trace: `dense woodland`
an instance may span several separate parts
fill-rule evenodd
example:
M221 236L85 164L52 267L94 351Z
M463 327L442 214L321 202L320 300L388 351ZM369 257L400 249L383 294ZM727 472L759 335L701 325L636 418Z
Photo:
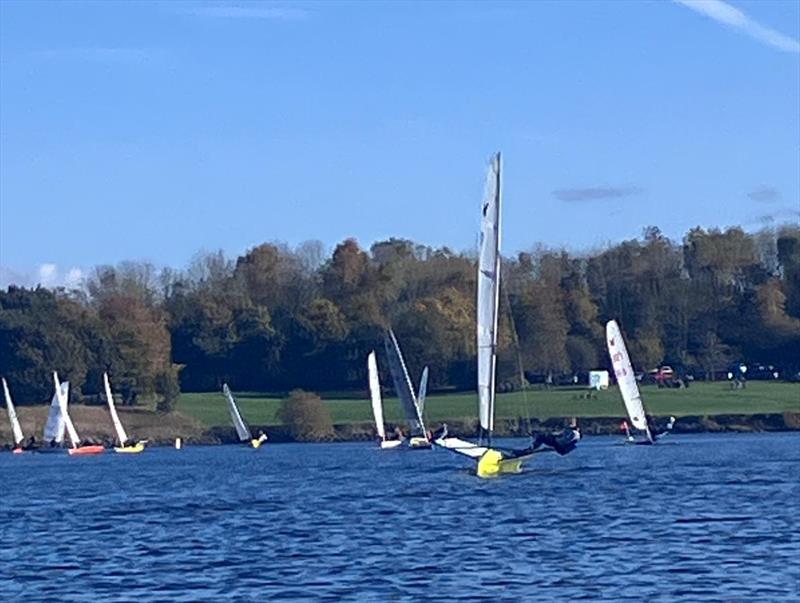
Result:
M474 388L476 260L474 256L393 239L362 249L355 240L344 240L326 258L321 243L306 243L293 250L279 244L264 243L232 261L220 253L198 256L187 269L179 271L135 263L97 267L80 290L11 288L0 292L0 371L8 380L17 402L40 402L50 397L52 369L71 382L74 396L98 393L103 370L109 370L116 389L128 404L147 403L170 409L180 392L215 389L226 379L236 390L285 391L297 388L320 391L364 390L365 360L370 349L382 350L383 331L390 326L395 329L413 376L429 365L431 388ZM620 320L636 368L645 370L663 363L702 375L725 369L734 361L774 364L785 371L800 369L800 228L790 227L749 234L736 227L725 231L693 229L677 244L650 226L641 237L596 252L573 255L565 251L535 250L504 260L499 345L499 381L504 388L519 384L522 368L527 376L574 374L609 365L604 348L604 322L612 317Z

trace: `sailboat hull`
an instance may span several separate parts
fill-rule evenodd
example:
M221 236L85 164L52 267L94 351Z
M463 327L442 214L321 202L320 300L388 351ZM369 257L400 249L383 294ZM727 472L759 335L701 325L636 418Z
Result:
M145 445L141 441L136 444L131 446L115 447L114 450L116 453L127 454L135 454L143 452Z
M425 438L417 436L410 438L408 445L408 449L417 450L430 449L432 446L431 442Z
M25 452L27 452L21 448L14 448L12 451L13 454L21 454Z
M515 473L520 473L524 462L530 459L533 455L527 455L509 458L503 456L502 452L492 449L488 449L479 459L476 471L477 476L483 478L489 478L496 477L502 474Z
M386 450L391 449L395 449L401 446L403 442L402 440L382 440L380 443L380 448Z
M68 449L68 454L71 456L79 456L96 455L105 452L105 448L100 445L89 445L85 446L81 446L76 448L72 448Z

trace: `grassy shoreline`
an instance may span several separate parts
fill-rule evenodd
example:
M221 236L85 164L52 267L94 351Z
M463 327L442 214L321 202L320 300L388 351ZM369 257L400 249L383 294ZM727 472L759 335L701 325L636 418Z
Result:
M674 415L679 418L675 431L680 434L704 431L765 431L800 429L800 384L752 382L744 390L731 390L727 383L702 383L685 390L660 390L655 387L643 387L642 394L648 412L655 416ZM497 435L522 435L527 423L553 428L563 424L568 417L578 417L587 434L616 434L625 410L616 388L595 393L577 387L498 395L497 405ZM120 418L133 439L148 439L154 444L170 444L178 435L188 443L226 443L236 441L225 401L220 392L182 394L176 412L159 413L141 408L119 408ZM370 404L365 394L363 399L322 399L330 410L335 428L333 439L337 441L372 440L374 436ZM473 434L475 429L476 397L471 392L430 396L426 403L426 418L433 427L446 420L454 433ZM274 442L291 441L291 437L275 415L283 399L250 393L236 393L245 419L255 428L263 428ZM70 412L81 437L109 443L113 442L113 427L106 407L73 404ZM21 406L17 409L25 436L32 434L40 438L49 408L43 404L34 406ZM387 425L403 424L399 401L388 397L384 402ZM0 446L11 443L10 425L0 419Z
M800 383L750 382L743 390L732 390L727 382L710 383L697 383L688 389L671 390L648 386L642 387L642 395L647 412L655 416L685 416L744 415L792 412L800 414ZM524 393L498 394L496 416L500 418L527 417L542 420L557 417L624 417L625 410L617 387L604 391L596 392L581 388L562 388L531 390ZM209 427L230 425L228 411L221 393L182 393L177 407L178 411ZM449 420L475 418L477 410L476 395L471 392L428 396L425 409L426 420L433 423ZM276 415L282 399L258 393L234 392L242 412L249 424L269 426L281 425ZM373 417L366 391L362 399L323 398L335 424L369 422ZM387 423L402 422L403 416L398 399L384 398L384 412Z

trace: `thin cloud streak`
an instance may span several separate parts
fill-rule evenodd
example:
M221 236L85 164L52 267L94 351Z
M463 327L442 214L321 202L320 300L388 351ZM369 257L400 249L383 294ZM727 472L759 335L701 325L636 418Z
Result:
M597 186L597 187L563 189L556 190L552 192L553 196L560 201L571 202L589 201L621 198L628 197L639 194L644 191L641 187L627 187Z
M800 54L800 42L792 37L762 25L737 8L721 0L672 0L677 3L687 7L724 25L739 31L765 44L782 51L796 54Z
M748 198L756 201L765 202L769 202L778 200L780 196L779 191L773 187L766 186L762 186L747 193Z
M217 6L219 7L198 7L180 11L185 14L202 17L236 19L256 19L290 21L303 20L309 17L309 12L305 10L297 8L261 7Z

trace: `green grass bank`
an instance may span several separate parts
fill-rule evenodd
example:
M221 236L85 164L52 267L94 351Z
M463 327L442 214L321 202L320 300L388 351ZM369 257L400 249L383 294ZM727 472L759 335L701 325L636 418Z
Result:
M789 412L800 413L800 384L775 382L749 382L745 389L733 390L727 382L702 382L685 389L659 389L655 386L643 386L642 395L647 412L655 416L704 416L768 414ZM557 417L624 417L625 410L617 387L597 392L582 388L568 388L540 389L497 395L497 418L528 417L542 420ZM177 410L209 427L230 425L230 418L222 392L201 393L185 393L180 396ZM476 393L456 393L428 396L424 413L429 422L475 418L477 410ZM234 392L246 420L253 425L280 425L277 414L282 398L250 392ZM372 421L370 405L366 394L360 399L323 398L330 411L335 424L357 423ZM402 421L401 409L397 398L384 398L385 421L392 423Z

